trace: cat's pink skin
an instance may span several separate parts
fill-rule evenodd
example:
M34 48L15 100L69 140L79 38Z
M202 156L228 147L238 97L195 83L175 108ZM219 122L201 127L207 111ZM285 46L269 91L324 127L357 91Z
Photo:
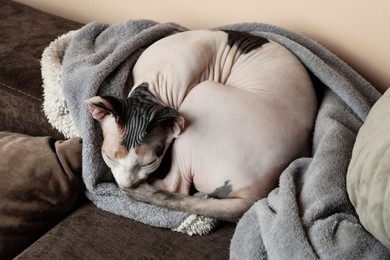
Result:
M133 90L142 83L148 83L149 91L162 103L178 110L183 117L176 117L174 123L166 133L165 148L181 133L172 146L172 166L166 177L160 181L149 175L156 170L161 161L162 156L157 157L151 145L143 143L127 151L122 142L126 126L115 114L115 109L109 101L97 96L87 101L92 116L101 123L104 136L102 151L105 162L110 167L115 179L122 191L134 199L160 206L224 220L237 221L242 215L255 201L266 196L277 184L280 175L292 160L309 154L312 131L317 110L317 100L311 80L305 68L293 54L277 43L269 42L245 54L235 45L229 46L227 33L218 31L189 31L165 38L152 45L144 51L133 68L134 86ZM192 184L197 190L224 199L201 199L188 195ZM175 194L156 191L158 189L179 194ZM147 179L149 184L143 183Z
M135 86L147 81L152 93L163 103L177 109L186 120L185 130L173 144L172 169L163 181L154 181L153 185L165 190L187 194L192 182L199 191L211 193L228 181L232 190L227 196L231 198L241 198L252 202L267 195L277 184L281 172L295 158L307 155L316 113L317 103L314 89L307 71L295 56L282 46L274 42L266 43L260 48L243 55L235 46L227 46L227 33L216 31L191 31L171 36L157 42L145 50L134 67L133 72Z

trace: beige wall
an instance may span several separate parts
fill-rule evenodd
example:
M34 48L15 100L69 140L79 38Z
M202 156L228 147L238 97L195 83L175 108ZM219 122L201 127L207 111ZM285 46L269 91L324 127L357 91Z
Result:
M329 0L325 1L305 0L296 1L286 0L238 0L234 1L222 0L198 0L194 1L182 0L17 0L46 11L85 23L95 20L111 23L119 22L130 19L147 18L162 22L173 21L192 29L205 28L220 25L239 22L261 22L275 24L301 33L321 43L339 56L365 77L382 92L390 86L390 0Z

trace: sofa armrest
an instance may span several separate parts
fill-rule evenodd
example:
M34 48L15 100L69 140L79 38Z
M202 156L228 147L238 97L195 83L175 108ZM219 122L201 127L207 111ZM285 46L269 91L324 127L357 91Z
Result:
M59 36L67 32L81 27L81 24L51 15L21 4L8 0L2 0L0 3L0 29L1 33L0 40L0 103L2 104L0 112L0 131L9 131L23 133L36 136L39 135L50 135L59 138L63 137L59 132L53 129L46 119L42 111L43 95L42 82L40 68L40 61L43 50L55 39Z

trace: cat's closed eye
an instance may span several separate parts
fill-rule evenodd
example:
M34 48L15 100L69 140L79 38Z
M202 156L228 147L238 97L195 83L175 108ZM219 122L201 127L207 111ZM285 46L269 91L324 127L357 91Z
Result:
M143 164L141 167L149 166L153 164L157 161L157 158L148 163Z

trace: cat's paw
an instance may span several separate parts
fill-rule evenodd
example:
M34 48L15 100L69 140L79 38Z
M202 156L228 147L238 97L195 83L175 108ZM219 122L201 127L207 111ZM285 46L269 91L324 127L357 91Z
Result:
M174 231L183 233L191 236L194 235L205 235L210 233L214 227L216 227L218 223L218 220L211 218L206 217L193 214L186 219L186 220L181 223L179 227L172 229Z

